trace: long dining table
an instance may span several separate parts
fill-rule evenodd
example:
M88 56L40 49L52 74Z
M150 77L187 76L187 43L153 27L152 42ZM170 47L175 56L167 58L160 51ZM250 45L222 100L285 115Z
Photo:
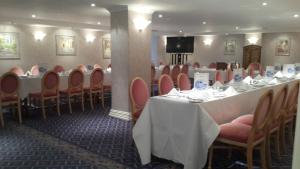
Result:
M236 93L230 96L214 97L208 100L201 102L194 102L184 97L176 96L161 96L151 97L148 101L133 129L133 137L141 159L142 165L151 162L151 154L161 158L171 160L175 162L183 164L185 169L201 169L206 165L208 150L209 148L217 137L220 131L219 125L230 122L241 115L253 113L260 96L271 88L274 92L274 94L285 85L290 86L300 81L298 79L294 79L284 82L279 82L275 84L256 87L253 86L246 90L236 90ZM231 86L234 88L238 86Z
M21 99L23 99L27 97L29 93L37 92L41 92L42 86L41 84L42 78L44 76L40 75L38 76L24 76L20 77L20 87L19 94ZM60 80L59 87L60 90L67 89L68 85L68 81L69 75L67 74L60 74L59 77ZM111 85L111 72L108 71L104 71L104 75L103 84L106 85ZM91 73L84 73L84 87L89 87L90 83L90 79Z

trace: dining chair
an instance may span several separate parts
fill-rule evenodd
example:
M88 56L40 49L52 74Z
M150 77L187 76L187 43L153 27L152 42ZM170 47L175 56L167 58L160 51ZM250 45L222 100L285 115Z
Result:
M59 73L64 72L65 71L64 67L60 65L56 65L53 69L54 72Z
M181 73L178 75L177 82L178 88L181 90L190 90L191 88L191 83L189 78L187 74L183 73Z
M281 130L282 122L283 114L284 116L283 110L285 107L286 100L288 92L288 86L286 85L280 89L279 90L274 98L274 100L271 108L271 112L268 118L269 120L268 124L267 137L267 164L269 169L271 166L271 160L270 145L272 137L273 136L275 136L275 147L277 155L278 160L280 160L281 150L281 144L282 146L281 139ZM239 117L232 121L234 123L240 123L248 125L253 125L254 115L252 114L247 114L249 115L244 115Z
M87 72L87 69L85 65L84 64L80 64L77 66L77 70L78 69L84 73Z
M170 66L169 65L165 65L162 70L161 75L168 74L166 75L170 75Z
M21 104L19 94L19 87L20 85L19 78L16 74L11 72L6 72L8 73L3 74L0 80L0 122L2 127L4 126L4 122L3 113L2 111L4 106L8 106L12 105L17 106L18 114L18 119L20 124L22 123Z
M166 74L165 74L160 77L158 87L159 85L158 89L159 87L159 95L164 95L169 93L174 87L173 81L172 80L170 76Z
M211 62L213 63L210 63L208 67L212 69L216 69L217 68L217 64L215 62Z
M215 76L215 81L218 81L222 83L223 85L224 83L224 81L222 76L222 72L219 70L217 70Z
M233 71L231 69L227 69L227 78L226 82L230 82L233 78Z
M254 148L258 147L260 151L261 161L261 165L263 169L267 169L266 154L266 142L269 116L271 112L270 111L273 99L273 90L269 90L263 94L260 98L254 112L253 123L251 126L240 123L233 123L233 122L222 124L220 126L220 131L219 135L209 150L209 157L208 168L211 169L212 160L213 154L214 149L221 148L232 148L234 147L240 149L245 149L247 157L247 165L248 169L253 169L253 152Z
M56 100L56 105L58 116L60 116L60 103L59 86L59 82L60 82L58 74L54 71L49 71L44 74L44 75L41 82L41 92L29 93L29 105L33 105L31 104L34 103L40 102L40 103L42 110L43 119L46 119L46 107L45 105L47 100L49 101Z
M39 67L38 65L34 65L34 67L33 65L30 71L31 75L36 76L38 76L40 74Z
M288 135L290 144L292 144L294 139L293 140L293 135L294 131L293 130L297 113L298 98L299 90L299 82L298 82L295 84L290 88L286 104L283 110L282 128L281 131L281 139L283 152L286 152L286 138L285 140L286 133L287 131Z
M141 114L149 98L149 94L148 87L146 83L142 78L138 77L137 77L132 80L130 85L130 89L129 94L130 92L130 97L132 108L131 106L132 112L132 117L133 123L135 123Z
M103 108L104 108L104 95L103 84L104 74L102 69L100 68L95 68L91 74L90 79L90 86L85 88L84 89L85 93L87 93L89 97L90 101L90 105L93 110L94 110L94 105L93 103L95 96L98 96L99 99L101 99L101 103Z
M189 65L188 64L184 64L181 69L181 73L184 73L188 75L189 71Z
M17 76L23 76L24 74L24 73L23 69L17 66L12 68L11 68L9 72L15 73Z
M72 110L71 99L75 97L79 97L81 100L81 104L82 112L84 112L84 92L83 87L84 79L84 75L82 71L78 69L74 69L70 74L68 80L68 88L64 90L60 91L60 93L63 97L67 98L69 106L69 110L71 114L72 112Z
M102 69L102 67L98 64L94 64L93 68L94 66L94 69L98 68Z
M200 68L200 66L199 62L194 62L193 64L193 68Z
M248 67L248 71L250 76L253 78L258 74L256 72L262 76L263 74L263 69L260 63L250 63Z
M180 72L180 66L179 65L175 65L172 70L171 72L171 76L174 84L177 85L177 78Z

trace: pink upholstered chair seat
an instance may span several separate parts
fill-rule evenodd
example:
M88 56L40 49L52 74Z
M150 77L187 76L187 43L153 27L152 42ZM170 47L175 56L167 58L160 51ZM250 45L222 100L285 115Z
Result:
M18 97L16 96L7 96L5 97L1 97L3 103L4 102L8 102L17 101L18 99Z
M254 118L253 114L246 114L248 115L244 115L239 117L232 121L232 123L239 123L248 125L252 125L253 123L253 116Z
M141 114L143 109L140 110L132 114L134 119L138 119Z
M44 95L44 97L50 97L57 96L57 93L55 92L45 92ZM40 92L34 92L36 93L31 93L29 94L31 98L32 97L38 98L42 96L42 93Z
M81 93L82 92L81 89L70 89L70 90L71 95L72 94ZM67 94L69 90L69 89L67 89L59 91L63 94Z
M242 143L247 143L248 139L252 126L247 125L239 123L227 123L220 126L221 130L219 135L219 139L225 139ZM263 134L259 134L256 136L256 140L257 140L263 137Z

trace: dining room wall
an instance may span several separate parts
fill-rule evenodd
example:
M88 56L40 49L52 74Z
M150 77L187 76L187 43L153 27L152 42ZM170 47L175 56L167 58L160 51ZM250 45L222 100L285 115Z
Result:
M76 67L79 64L88 64L92 65L96 63L100 64L102 67L106 67L110 63L110 59L104 59L102 49L102 38L107 35L107 33L93 30L77 29L57 27L47 26L42 26L16 25L13 24L9 25L0 25L0 32L14 32L18 33L19 39L19 51L20 59L0 59L0 72L1 74L7 71L12 67L17 66L21 67L26 71L30 69L32 65L37 64L48 68L49 69L58 64L64 66L66 70ZM76 55L72 56L57 56L56 51L55 35L68 35L75 36L75 41L77 48ZM33 35L35 31L41 31L47 34L42 41L35 40ZM87 34L92 34L97 38L92 42L87 42L85 38Z

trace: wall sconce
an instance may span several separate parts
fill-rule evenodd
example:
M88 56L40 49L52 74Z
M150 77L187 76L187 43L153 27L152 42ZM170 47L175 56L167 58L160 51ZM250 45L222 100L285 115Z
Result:
M91 43L97 38L93 35L89 34L87 35L86 36L86 41L89 43Z
M46 35L46 33L39 31L38 31L34 33L34 36L35 40L40 41L42 41Z
M256 44L258 42L258 38L256 37L252 37L248 39L247 39L250 44Z
M139 17L133 20L133 21L136 28L140 31L144 30L151 22L150 20L147 20L143 17Z
M213 41L214 40L207 38L209 39L206 39L203 41L206 47L207 46L211 46L211 45Z

